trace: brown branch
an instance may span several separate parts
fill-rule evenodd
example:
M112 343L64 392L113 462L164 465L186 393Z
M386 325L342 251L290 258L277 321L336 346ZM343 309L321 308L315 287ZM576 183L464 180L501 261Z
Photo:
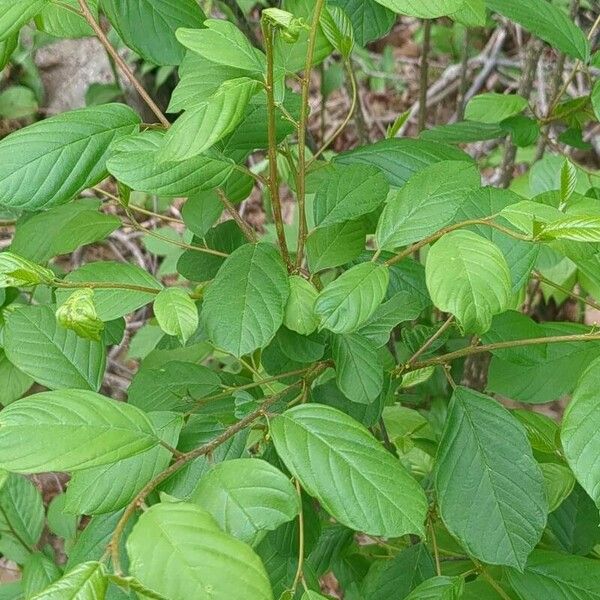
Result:
M258 238L255 231L252 228L242 217L237 209L226 196L222 189L217 189L217 194L224 206L227 212L237 224L249 242L254 243L258 242Z

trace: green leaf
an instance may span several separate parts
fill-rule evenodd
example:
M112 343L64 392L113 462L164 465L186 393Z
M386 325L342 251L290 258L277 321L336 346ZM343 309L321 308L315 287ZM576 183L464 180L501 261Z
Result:
M29 556L22 569L22 578L25 597L30 598L42 591L61 577L62 573L58 566L42 552L35 552Z
M526 147L535 144L540 134L540 126L537 120L519 114L503 120L500 124L501 128L510 134L514 144L519 147Z
M263 243L254 245L247 244L238 249L228 257L205 294L202 310L202 319L210 340L219 348L240 357L268 344L283 323L284 311L289 294L289 286L287 272L277 249L271 245Z
M74 473L67 487L65 510L70 513L91 515L96 514L111 513L125 507L150 480L168 467L172 456L170 451L160 445L138 454L117 461L111 464L78 471ZM176 446L183 421L182 416L166 412L155 412L148 415L160 439L170 446Z
M598 428L600 421L600 412L597 400L598 378L598 359L589 366L580 379L565 413L561 429L561 439L565 456L574 474L581 485L595 502L600 506L600 463L598 451L600 447L600 432Z
M127 551L131 560L130 571L145 586L167 596L171 600L190 600L190 598L208 596L213 600L273 600L269 582L261 561L249 546L222 531L209 513L194 504L180 502L154 505L142 515L127 540Z
M382 205L386 199L389 189L389 185L384 175L376 167L361 165L344 165L332 164L316 172L317 184L317 190L313 205L313 214L315 225L321 227L352 220L372 212Z
M3 350L0 353L0 381L4 382L0 390L0 404L5 406L13 402L22 396L33 384L33 379L21 371L10 362Z
M487 16L485 0L465 0L465 1L459 10L451 15L451 18L467 27L484 27L486 24L486 20Z
M221 382L218 376L215 372L204 366L186 362L171 361L159 367L149 368L142 365L134 377L128 391L128 402L146 411L182 411L189 407L190 403L210 395L218 390Z
M460 9L465 0L376 0L382 5L398 13L406 15L429 19L444 16L451 15Z
M315 303L315 312L321 319L321 327L339 334L348 333L355 331L370 318L385 297L389 281L389 271L387 265L381 265L371 262L367 262L352 267L331 283L320 293Z
M496 93L485 93L474 96L467 104L465 110L465 119L490 124L495 124L520 113L529 105L526 99L516 94L512 94L508 95Z
M79 11L79 4L77 0L66 0L60 4L56 4L51 2L36 16L35 21L37 28L53 36L61 38L79 38L93 36L94 32L83 16L74 11ZM97 0L89 0L88 5L90 11L97 20L98 12Z
M539 465L543 474L549 513L554 512L571 493L575 484L575 477L568 467L555 463L543 463Z
M82 246L101 240L120 227L121 221L117 217L99 212L100 201L85 199L33 215L28 215L18 220L11 246L11 251L35 262L43 263L53 257L63 254L67 254Z
M358 334L334 336L332 346L332 354L336 368L336 382L338 387L349 400L361 404L372 404L380 394L383 388L383 364L379 357L376 346L369 340Z
M144 413L136 408L89 391L79 390L64 390L57 392L44 392L27 397L0 411L0 467L15 472L33 473L37 472L78 470L111 463L151 448L158 443L154 428ZM27 436L28 442L26 453L18 442Z
M482 334L489 330L493 316L507 309L511 301L511 286L510 273L503 255L495 245L470 231L454 231L444 236L432 246L427 258L426 269L427 286L432 299L437 308L455 315L464 331Z
M600 80L597 80L592 89L591 96L591 101L593 109L597 119L600 120Z
M481 184L481 177L476 166L470 163L453 161L437 163L423 169L413 176L387 203L380 217L376 234L379 249L394 249L422 239L440 229L452 221L460 205L468 191L478 188Z
M518 23L531 32L550 44L568 55L586 62L590 52L589 43L584 34L575 24L563 10L552 4L548 6L545 0L529 0L525 2L518 0L486 0L488 8L501 14L509 19Z
M311 272L315 272L342 265L356 258L364 251L366 235L366 223L362 220L356 220L338 224L328 227L318 228L309 235L306 242L307 259Z
M264 54L252 46L244 34L230 22L224 20L208 19L204 23L206 29L199 29L179 28L176 34L177 38L185 47L202 56L211 62L262 75L265 71L266 66Z
M261 13L261 21L267 24L274 29L279 31L283 40L289 43L295 43L299 38L300 32L309 28L302 18L297 18L290 12L274 7L264 9Z
M242 459L224 461L215 465L207 474L202 477L190 498L191 502L197 503L210 513L222 529L236 538L253 545L259 541L267 530L273 530L296 517L300 510L299 498L293 485L283 473L265 461L258 459Z
M10 119L18 119L35 115L38 110L38 104L34 91L27 87L15 85L0 93L0 117Z
M425 495L419 484L412 478L397 459L387 452L365 427L338 410L323 405L301 405L287 411L271 422L271 433L277 452L291 473L298 478L306 491L317 498L324 508L339 522L351 528L372 535L397 537L411 533L423 536L427 505ZM378 509L373 511L372 499L377 497Z
M19 30L43 9L48 4L49 0L0 0L0 40L4 40L9 37L18 34Z
M348 59L354 47L354 32L352 23L347 14L339 7L332 6L326 8L321 14L320 25L325 36L333 47L341 54L344 59Z
M565 159L563 166L561 169L560 180L560 192L561 200L564 204L570 199L574 192L578 182L578 174L577 169L569 159Z
M180 288L172 287L163 290L157 295L153 306L155 315L159 325L163 331L168 334L180 338L184 346L187 341L197 330L199 323L198 309L192 300L188 292Z
M70 273L63 279L66 283L81 284L89 282L104 283L110 286L106 289L98 288L94 290L94 300L98 316L103 321L110 321L129 314L154 300L158 292L162 290L161 284L151 275L136 265L126 263L107 261L99 261L86 264ZM57 301L61 303L73 292L67 289L59 289L56 293ZM111 284L121 284L141 287L139 290L120 289L110 289ZM157 293L150 292L153 288Z
M179 162L193 158L204 152L233 131L242 119L252 96L256 93L259 84L256 80L243 77L225 82L219 87L218 91L205 102L185 112L166 133L163 145L158 154L158 160L162 162L174 161Z
M211 228L219 218L223 212L223 205L216 192L203 192L188 199L183 206L181 211L183 219L187 228L197 236L204 238Z
M104 566L98 562L86 562L77 566L60 579L47 588L39 594L31 598L31 600L64 600L68 598L70 600L95 600L104 598L106 593L108 583Z
M372 165L380 169L386 176L390 184L395 187L402 187L413 174L432 164L443 161L461 161L472 162L471 157L462 151L454 147L427 141L404 138L384 140L343 153L335 157L334 163L347 164L363 164Z
M130 108L120 104L106 105L75 110L51 117L14 132L0 141L0 204L14 208L37 210L68 202L82 190L98 183L107 176L106 161L109 155L109 146L115 140L132 133L137 129L140 119Z
M600 242L600 217L596 216L570 216L541 226L541 230L537 237L542 240L569 240L579 242Z
M13 560L22 561L22 557L26 557L32 552L39 541L44 528L44 507L40 493L33 483L21 475L9 474L0 489L0 529L1 533L0 546L3 555L7 555Z
M177 29L184 26L191 27L202 27L205 17L195 0L101 0L102 9L124 42L145 60L157 65L178 65L183 59L185 50L175 37Z
M319 319L315 314L314 310L315 302L318 296L318 292L311 283L302 277L295 275L289 278L290 294L286 304L283 323L287 328L302 335L309 335L315 331L319 324Z
M4 251L0 253L0 288L13 287L24 287L35 286L42 283L50 283L54 278L54 273L50 270L42 267L18 255L11 252Z
M332 0L327 4L341 7L349 17L352 23L356 42L359 46L364 46L371 41L385 36L390 30L396 20L396 16L393 12L376 2L376 0Z
M90 340L100 341L102 333L104 329L104 323L98 318L94 301L94 291L89 288L83 288L73 292L57 310L56 315L57 322L63 327L74 331L79 337Z
M512 566L523 570L527 558L540 539L546 523L547 505L542 474L534 458L523 427L495 400L467 388L458 387L453 394L446 424L440 444L436 464L435 484L441 517L451 534L457 538L470 555L486 563Z
M431 129L423 131L420 135L421 139L432 142L438 142L448 144L458 144L497 139L504 137L507 133L501 126L496 123L484 123L477 121L461 121L459 122L436 126Z
M4 332L4 349L10 362L37 382L51 389L76 388L99 390L102 381L106 364L105 350L102 343L80 339L75 332L62 328L57 322L52 308L48 306L22 306L7 316Z
M233 162L219 153L212 151L181 162L163 162L159 160L159 154L164 138L164 133L157 131L148 131L141 134L130 136L113 145L111 149L113 153L107 164L109 172L122 183L134 190L167 197L189 196L204 190L211 190L223 184L233 170Z
M4 39L0 39L0 69L4 69L4 68L9 62L14 52L17 47L19 38L18 34L14 34Z
M600 596L600 566L596 560L543 550L536 550L531 556L522 574L514 569L507 569L506 573L509 584L522 600L540 600L540 598L556 598L562 600L598 600Z
M407 596L405 600L461 600L464 586L464 579L460 577L437 576L422 583Z

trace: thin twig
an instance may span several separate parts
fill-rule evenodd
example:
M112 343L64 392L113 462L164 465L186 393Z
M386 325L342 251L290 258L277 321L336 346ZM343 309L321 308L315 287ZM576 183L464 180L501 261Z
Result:
M217 189L217 194L229 215L230 215L240 228L247 240L251 243L256 243L258 240L256 233L250 226L241 216L236 208L226 196L222 189Z

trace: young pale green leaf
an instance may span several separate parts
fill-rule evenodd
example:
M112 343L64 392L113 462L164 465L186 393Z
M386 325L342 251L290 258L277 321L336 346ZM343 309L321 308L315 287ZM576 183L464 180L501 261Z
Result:
M358 257L364 251L366 236L366 224L364 220L359 219L352 221L348 221L330 226L316 229L308 237L306 243L307 258L310 269L315 272L334 267L343 265Z
M395 458L385 450L366 428L347 415L330 407L319 405L301 405L287 411L271 422L271 433L277 452L291 473L299 479L304 489L319 500L323 507L339 522L353 529L373 535L397 537L411 533L424 536L424 522L427 510L427 500L421 487ZM378 498L378 510L372 510L372 498Z
M87 288L75 290L56 311L56 317L57 321L62 327L72 330L80 337L85 339L99 341L104 327L104 322L98 318L94 301L94 293L93 289Z
M0 0L0 40L4 40L17 34L23 25L33 19L49 2L49 0Z
M393 25L396 19L396 15L392 11L373 0L331 0L327 5L341 7L350 19L353 27L356 44L363 46L370 41L380 38L386 35Z
M600 217L596 216L569 216L541 226L541 230L537 237L542 240L569 240L579 242L600 242Z
M57 580L61 578L62 573L60 569L53 560L52 560L42 552L33 552L27 559L22 568L22 579L25 596L27 598L33 597L38 593L44 590Z
M178 29L176 35L179 42L189 49L214 63L229 66L256 74L263 74L266 68L265 57L263 53L252 46L244 34L230 22L223 20L209 19L204 22L205 29L196 29L182 28Z
M253 545L259 541L267 530L273 530L296 517L300 509L299 497L288 477L264 460L241 458L218 463L200 480L189 500L201 506L211 514L222 529L236 538Z
M0 446L1 450L0 467L13 472L33 473L78 470L111 463L156 446L158 442L154 428L144 413L136 408L89 391L79 390L64 390L57 392L44 392L30 396L0 411ZM29 441L25 451L20 443L24 435Z
M478 235L468 231L455 231L445 235L433 245L427 257L426 270L427 286L434 304L441 310L455 315L464 331L482 334L489 330L493 316L502 312L508 308L512 297L510 273L505 259L497 246Z
M164 140L164 133L157 131L148 131L141 134L130 136L116 143L111 149L113 153L107 164L108 170L114 177L134 190L167 197L187 196L206 190L211 190L223 184L232 172L234 162L219 153L212 151L181 162L160 162L159 153Z
M383 386L383 364L379 357L377 348L373 342L358 334L350 335L338 335L333 338L332 347L332 353L336 368L336 382L339 389L350 401L362 404L372 404L381 393Z
M390 200L385 206L378 223L376 234L379 249L393 249L419 240L440 229L452 221L460 205L469 191L477 189L481 184L481 176L476 166L470 163L453 161L432 164L418 172Z
M0 141L0 205L21 209L38 210L67 202L84 189L98 183L107 176L106 161L110 153L109 146L115 140L131 134L137 129L140 119L131 108L120 104L108 104L71 111L45 119L15 132Z
M344 165L332 164L317 172L317 189L313 205L313 215L315 224L318 228L352 220L374 211L385 202L389 189L389 185L384 175L375 167L364 165Z
M520 113L529 105L526 99L516 94L512 94L508 95L496 93L485 93L474 96L467 104L465 111L465 119L484 123L495 124Z
M158 154L158 161L163 162L179 162L194 158L207 150L234 130L242 119L251 98L258 89L258 81L245 77L231 80L224 82L215 94L204 103L185 112L166 133L163 145Z
M565 413L561 429L561 439L565 456L574 474L581 485L595 502L600 506L600 409L597 399L599 377L598 368L600 361L595 360L583 374L580 379Z
M85 562L75 567L60 579L38 594L33 596L31 600L64 600L68 598L70 600L96 600L104 598L108 586L108 582L104 565L99 562Z
M444 161L463 161L472 163L471 157L461 150L454 147L428 141L405 138L397 139L384 140L343 153L337 156L333 162L341 164L365 164L377 167L385 174L390 184L395 187L401 187L417 172L432 164Z
M51 258L61 254L67 254L82 246L101 240L120 227L121 223L120 219L114 216L105 214L98 211L99 201L86 199L77 201L20 219L18 222L11 246L11 251L35 262L43 263Z
M179 65L183 59L186 49L176 40L175 33L179 27L202 27L205 17L198 4L193 0L101 0L102 9L124 42L145 60L157 65Z
M567 467L563 465L555 463L543 463L539 465L544 478L544 485L548 502L548 507L549 513L554 512L572 492L575 484L575 478L571 470Z
M323 32L333 47L341 54L344 59L348 59L354 47L354 32L352 23L348 16L343 9L337 6L333 6L325 8L321 15L320 24Z
M51 389L76 388L98 390L102 381L106 364L105 350L103 344L99 342L81 339L74 331L68 330L59 325L50 306L22 306L7 316L4 332L4 350L9 361L21 371L31 377L40 384Z
M262 243L254 245L247 244L238 249L227 258L205 295L202 310L202 319L210 340L219 348L240 357L268 344L283 323L284 312L289 294L289 284L286 269L276 248L269 244Z
M542 550L537 550L532 553L523 572L519 572L515 569L506 569L508 582L522 600L539 600L543 598L556 598L562 600L598 600L600 596L600 566L596 560L577 556L571 556L561 553Z
M389 268L369 261L355 266L345 272L337 279L326 287L319 295L315 303L315 312L321 319L321 327L339 334L350 333L355 331L371 317L384 298L389 284Z
M464 588L464 579L460 577L437 576L425 581L415 588L406 598L406 600L461 600Z
M315 331L319 324L319 319L314 310L316 300L318 296L318 292L311 283L302 277L294 275L289 278L290 294L286 304L283 323L287 328L302 335L309 335Z
M104 321L110 321L129 314L141 307L153 301L158 293L162 290L162 285L151 275L136 265L126 263L107 261L89 262L65 277L64 281L73 284L84 284L88 282L103 283L107 285L106 289L99 287L94 290L94 301L98 317ZM68 289L59 289L56 293L57 301L61 303L73 292ZM113 284L131 286L135 289L110 289Z
M377 2L394 11L401 14L428 19L451 15L461 8L465 0L377 0Z
M486 563L513 566L522 570L529 555L540 539L546 523L547 505L542 474L534 458L524 430L518 421L495 400L467 388L458 387L453 394L446 424L438 451L435 482L440 513L447 528L460 542L470 555Z
M552 4L549 7L545 0L529 0L525 3L521 0L486 0L488 8L501 14L509 19L518 23L554 47L575 58L586 62L590 52L589 43L585 35L561 8Z
M35 116L38 111L39 106L34 92L30 88L23 86L12 86L0 93L0 117L8 119L18 119Z
M297 18L290 12L274 7L264 9L261 13L261 20L275 29L279 30L283 38L286 42L293 43L297 42L300 34L304 30L310 29L307 23L301 18Z
M130 571L144 585L173 600L189 600L195 597L209 597L213 600L273 600L270 583L261 561L249 546L222 531L211 515L199 506L187 502L155 504L141 516L127 540L127 551L130 558Z
M563 166L561 169L560 180L560 195L562 203L566 203L570 199L574 192L578 182L578 174L577 169L569 159L565 159Z
M65 502L65 511L74 514L84 514L89 515L111 513L125 507L148 482L168 466L172 456L171 452L162 446L157 446L140 453L109 464L74 472L67 487ZM183 423L183 416L168 412L155 412L147 414L161 440L172 447L176 446Z
M179 337L184 345L190 337L194 334L198 327L199 321L198 309L190 297L189 293L180 288L172 287L163 290L157 295L153 305L154 313L162 330L169 335Z
M0 253L0 288L13 287L27 287L50 282L54 279L54 272L30 261L14 253L5 251Z
M4 477L0 489L0 528L2 535L0 542L0 548L3 554L13 560L20 562L31 553L38 543L44 527L44 507L40 493L33 483L23 476L11 473Z

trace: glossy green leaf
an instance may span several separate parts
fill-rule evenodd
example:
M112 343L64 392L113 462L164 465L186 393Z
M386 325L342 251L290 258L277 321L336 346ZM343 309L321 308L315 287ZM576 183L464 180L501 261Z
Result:
M4 383L0 389L0 404L5 406L20 398L34 383L32 378L23 372L10 362L4 351L0 351L0 380Z
M354 46L354 34L353 25L347 14L340 8L336 6L332 6L322 12L320 22L321 28L331 45L346 59L350 56Z
M180 28L175 35L181 44L212 62L244 70L252 73L263 74L265 70L265 58L263 53L253 47L240 30L231 23L225 20L209 19L204 22L205 29L192 29Z
M142 515L127 540L127 551L130 558L130 571L142 584L166 596L171 600L188 600L193 597L210 595L213 600L230 600L234 597L239 600L273 600L270 584L261 561L249 546L223 532L210 514L197 505L180 502L154 505Z
M240 357L268 344L283 322L284 310L289 294L289 285L286 270L278 251L274 246L262 243L254 245L248 244L241 247L228 257L205 294L202 311L202 320L210 339L217 347Z
M405 600L461 600L464 587L464 581L462 577L437 576L422 583L407 596Z
M299 276L294 275L289 278L290 292L286 305L283 323L287 328L302 335L309 335L315 331L319 324L319 319L314 310L316 300L319 294L315 287L307 280Z
M371 404L380 394L383 388L383 364L379 357L377 347L369 340L358 334L338 335L333 338L332 347L332 354L336 369L336 382L338 387L350 401L362 404Z
M547 505L542 474L534 459L524 429L515 418L495 400L464 387L457 387L453 394L446 424L438 451L435 482L440 513L447 528L460 542L469 554L488 564L508 565L522 570L529 555L540 539L546 523Z
M324 508L339 522L351 528L373 535L397 537L410 533L423 535L427 504L423 490L404 468L372 435L367 429L350 417L333 408L319 405L302 405L289 410L271 422L271 433L277 452L291 473L298 478L306 491L317 498ZM378 498L378 510L372 511L372 498Z
M89 391L79 390L63 390L56 392L44 392L30 396L3 409L0 413L0 444L1 452L0 467L15 472L37 472L77 470L110 463L147 450L158 443L154 428L144 413L136 408ZM25 450L18 442L26 435L29 441Z
M569 240L579 242L600 242L600 217L596 216L571 216L543 225L537 238L544 240Z
M22 578L24 591L27 598L31 598L48 587L62 576L62 572L54 561L41 552L35 552L29 556L22 569Z
M210 513L222 529L236 538L253 545L262 538L266 530L273 530L298 516L300 505L297 493L289 478L264 460L243 458L222 462L214 466L200 481L190 498L191 502L197 503Z
M94 293L94 301L99 318L104 321L110 321L129 314L154 300L157 294L162 288L161 284L151 275L136 265L126 263L107 261L98 261L86 264L67 275L64 280L65 282L82 284L87 282L106 283L108 288L95 288ZM73 291L68 289L63 290L59 289L56 294L58 303L62 303ZM120 284L140 289L126 289L118 288L111 289L111 284ZM149 291L156 289L156 293Z
M6 251L0 253L0 288L13 287L26 287L38 285L42 283L50 283L54 278L54 273L50 270L40 266L18 255L11 252Z
M156 65L177 65L183 60L185 50L175 37L176 30L181 27L202 27L205 17L197 3L193 0L101 0L102 9L125 43L144 59Z
M451 222L467 193L479 187L481 183L481 177L478 170L474 165L464 162L451 161L437 163L423 169L413 176L387 203L380 217L376 234L379 249L393 249L419 240L435 232Z
M321 320L321 327L339 334L348 333L355 331L370 318L385 297L389 281L389 272L387 266L370 262L366 262L355 266L344 273L321 292L316 300L314 310Z
M9 207L36 210L66 203L84 189L100 182L107 175L106 162L110 154L109 147L112 142L134 132L140 120L131 108L120 104L109 104L81 109L54 116L14 132L0 141L0 204Z
M22 306L9 315L6 321L4 332L4 349L10 362L37 382L51 389L75 388L99 390L103 377L106 363L104 346L99 342L81 339L74 331L63 328L56 320L53 309L49 306Z
M508 582L522 600L538 600L542 598L556 598L562 600L597 600L600 596L600 566L597 561L587 558L566 555L562 553L540 550L536 550L531 556L522 574L513 568L506 571Z
M382 5L398 13L406 15L429 19L444 16L451 15L460 9L465 0L376 0Z
M496 139L503 137L507 134L497 123L485 123L477 121L467 121L469 120L448 124L440 125L428 130L423 131L419 136L423 140L448 144L458 144Z
M157 131L148 131L143 133L123 139L112 146L113 154L107 163L108 171L122 183L135 190L167 197L187 196L206 190L211 190L223 184L233 170L233 164L231 160L218 153L212 151L181 162L162 162L158 155L164 141L164 133Z
M306 243L307 258L310 269L315 272L342 265L356 258L365 250L366 226L362 219L340 223L327 227L319 228L311 233L308 237Z
M66 0L60 4L52 2L46 5L42 11L36 16L35 21L37 28L53 36L61 38L79 38L93 36L94 32L83 16L74 11L80 10L78 0ZM98 16L98 0L89 0L88 5L90 11L96 19Z
M354 31L355 39L358 45L363 46L370 41L380 38L387 34L393 25L396 19L396 15L390 10L379 4L374 0L332 0L327 4L341 7L351 20Z
M455 231L444 236L434 244L428 255L426 266L427 285L433 301L437 308L455 315L464 331L481 334L489 330L493 316L508 309L511 299L511 284L510 273L503 255L495 245L470 231Z
M451 18L467 27L482 27L486 25L486 20L487 16L485 0L466 0L459 9L459 10L451 15Z
M544 479L544 483L548 502L548 509L550 513L556 510L571 493L575 484L575 478L569 467L555 463L542 463L540 466Z
M32 600L64 600L68 598L70 600L98 600L104 598L108 585L105 568L100 562L86 562L77 566L60 579L47 588L39 594L33 597Z
M318 186L313 204L313 213L315 225L321 227L345 222L373 212L385 201L389 190L389 185L384 175L375 167L363 165L341 165L333 164L317 172Z
M474 96L467 104L465 110L465 118L469 120L492 124L497 123L522 112L528 105L527 100L519 95L513 94L508 95L495 93L485 93Z
M111 464L77 471L73 475L66 490L65 510L70 513L87 515L111 513L125 507L148 482L168 466L172 456L170 451L160 445L138 454L116 461ZM154 412L147 415L156 430L158 437L171 446L176 446L183 421L182 417L173 413L163 412Z
M153 305L154 313L157 319L159 326L169 335L175 336L181 339L184 344L195 332L198 327L199 321L198 310L189 293L183 289L172 287L163 290L157 295Z
M0 40L3 40L18 33L22 26L31 20L49 3L49 0L0 0Z
M518 0L486 0L487 7L492 10L498 12L512 21L515 21L554 47L575 58L586 61L589 54L589 44L584 34L568 16L566 11L562 11L559 7L552 4L548 6L544 0L529 0L525 2Z
M194 158L207 150L234 130L242 119L251 98L258 89L258 82L246 77L226 81L221 85L216 93L205 103L186 111L166 133L162 147L158 154L158 160L162 162L180 162Z

